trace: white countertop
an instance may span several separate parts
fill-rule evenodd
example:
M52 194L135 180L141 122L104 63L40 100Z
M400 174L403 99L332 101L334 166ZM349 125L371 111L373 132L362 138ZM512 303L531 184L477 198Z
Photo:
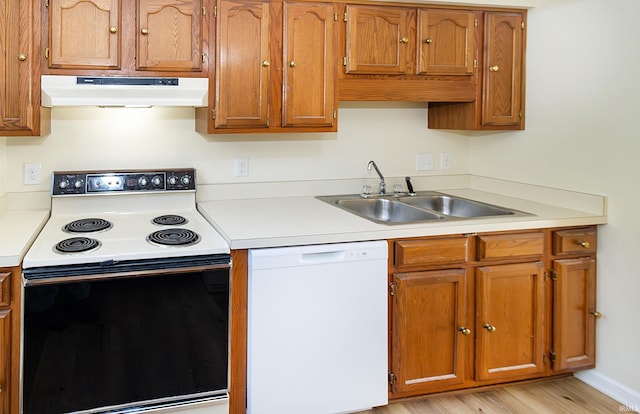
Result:
M19 266L26 252L31 245L49 217L49 210L43 209L29 209L27 210L7 210L0 214L0 267L12 267Z
M526 212L533 215L514 217L509 216L397 225L377 224L310 196L290 197L253 198L228 200L199 201L198 208L230 244L231 249L241 249L382 239L511 230L603 224L607 223L606 212L606 199L602 196L602 211L594 211L589 205L590 212L567 208L566 204L580 204L582 194L575 194L576 200L565 203L564 207L468 188L464 189L438 190L450 194Z

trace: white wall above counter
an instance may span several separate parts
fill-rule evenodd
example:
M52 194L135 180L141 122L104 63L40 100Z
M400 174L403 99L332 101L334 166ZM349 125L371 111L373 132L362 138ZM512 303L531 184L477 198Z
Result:
M418 0L414 1L400 0L385 0L385 2L417 3L434 4L461 6L474 6L497 7L520 8L535 8L537 0Z

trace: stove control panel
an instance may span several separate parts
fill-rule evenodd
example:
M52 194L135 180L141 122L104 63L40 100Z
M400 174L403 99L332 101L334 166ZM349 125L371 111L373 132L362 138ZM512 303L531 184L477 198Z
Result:
M138 193L160 191L195 191L195 169L172 169L170 170L139 170L127 172L115 171L95 172L54 172L52 178L52 196L97 194L127 192L133 192Z

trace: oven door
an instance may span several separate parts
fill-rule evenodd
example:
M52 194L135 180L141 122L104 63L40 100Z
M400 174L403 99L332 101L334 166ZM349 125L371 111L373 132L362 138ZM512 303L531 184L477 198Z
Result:
M197 406L210 401L227 398L228 370L229 266L225 268L164 270L145 274L110 277L71 278L74 282L64 283L62 277L25 285L23 324L24 331L22 408L24 414L37 414L79 412L134 412L189 405Z

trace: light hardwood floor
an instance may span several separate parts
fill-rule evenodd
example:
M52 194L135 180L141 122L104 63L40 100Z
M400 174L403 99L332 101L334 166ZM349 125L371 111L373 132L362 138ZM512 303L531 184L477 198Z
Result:
M628 408L611 398L596 390L574 377L566 377L524 384L506 386L483 391L463 392L416 398L361 412L357 414L512 414L552 414L613 413L630 412Z

